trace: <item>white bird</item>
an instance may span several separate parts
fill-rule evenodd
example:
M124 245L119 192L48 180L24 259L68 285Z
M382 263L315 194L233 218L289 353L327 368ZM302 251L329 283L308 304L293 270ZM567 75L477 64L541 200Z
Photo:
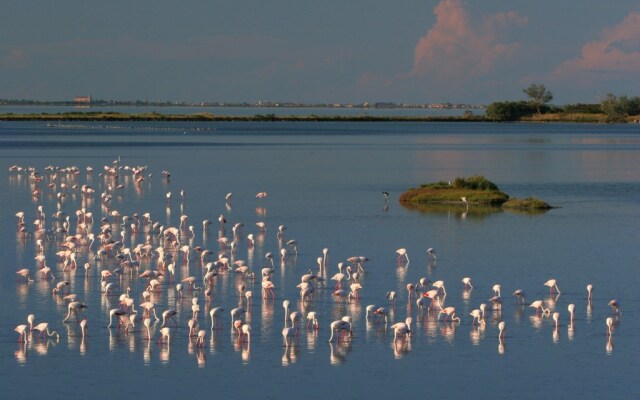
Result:
M610 336L612 335L612 331L613 319L612 317L608 317L606 320L606 324L608 329L608 335Z
M555 329L557 330L559 326L559 319L560 313L558 312L554 312L552 316L553 319L555 323Z
M403 257L404 258L408 264L409 260L409 259L406 248L400 248L396 250L397 255L398 253L397 260L399 263Z
M571 325L573 323L574 317L574 313L575 305L573 304L569 304L567 307L568 310L570 315L569 320Z
M219 327L219 318L225 310L221 307L214 307L209 312L211 320L211 331Z
M544 308L542 300L537 300L533 302L529 305L529 306L536 309L536 314L537 314L541 311L545 314L549 315L550 311L548 308Z
M282 331L282 335L284 339L286 348L287 348L292 345L290 344L293 342L294 338L297 338L298 331L298 327L287 327L285 326Z
M554 289L556 290L559 295L561 293L557 285L557 283L556 279L550 279L544 283L544 285L549 287L550 289L550 294L553 293Z
M427 251L428 258L431 257L435 260L437 259L436 252L434 248L428 248Z
M505 330L505 323L506 322L502 321L498 324L499 333L499 337L500 339L504 338Z
M411 317L407 317L405 321L406 322L400 322L393 325L391 327L394 331L394 343L397 339L399 335L400 336L402 340L403 339L411 335L411 331L410 327L412 322L412 318Z
M467 287L473 289L473 285L471 283L471 278L469 277L464 277L462 280L462 282L465 286L466 289Z

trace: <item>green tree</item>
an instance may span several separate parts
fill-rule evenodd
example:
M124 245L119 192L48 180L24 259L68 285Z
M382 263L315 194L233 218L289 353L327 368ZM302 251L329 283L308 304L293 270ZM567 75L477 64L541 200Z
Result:
M553 95L551 91L547 90L544 84L532 84L527 88L522 90L529 98L530 103L535 106L536 110L539 115L541 114L541 106L549 102L553 99Z
M624 122L627 115L628 115L630 106L629 99L625 96L617 96L609 92L601 102L601 107L602 111L606 114L608 122Z
M496 102L490 104L485 111L487 118L497 121L515 121L524 116L528 116L533 114L535 110L528 102L522 101L517 102L510 101Z

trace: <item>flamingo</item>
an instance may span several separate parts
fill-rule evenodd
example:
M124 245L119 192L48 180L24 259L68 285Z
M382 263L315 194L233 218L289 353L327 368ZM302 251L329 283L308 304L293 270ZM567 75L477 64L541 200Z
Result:
M427 289L431 283L426 277L422 277L416 285L416 290L424 291L426 287Z
M621 314L620 313L618 300L613 299L607 304L611 307L612 311L612 314L617 315Z
M551 295L554 291L555 288L555 290L559 294L561 293L557 285L557 280L555 279L550 279L544 283L544 285L549 287L550 289L550 293Z
M206 336L206 331L204 330L199 330L198 335L197 333L196 346L199 347L203 347L205 346Z
M610 338L612 335L612 331L613 319L612 317L608 317L606 320L606 324L608 329L608 334Z
M393 325L391 327L394 331L394 343L397 339L399 335L403 340L407 337L411 336L411 331L410 327L412 322L412 318L411 317L407 317L405 321L406 322L400 322Z
M162 327L160 330L161 337L160 335L158 342L159 344L163 342L166 338L166 342L168 346L170 343L171 333L171 329L168 327Z
M499 284L494 284L492 288L492 289L494 292L494 296L500 297L501 295L501 285Z
M317 317L317 313L315 311L311 311L306 314L307 321L307 329L310 325L316 330L320 329L319 328L319 323Z
M366 305L366 314L365 318L368 320L370 317L371 316L375 316L373 313L380 307L376 304Z
M39 331L38 337L43 336L52 337L50 336L56 335L58 341L59 339L59 335L56 331L50 332L48 327L48 323L47 322L43 322L34 326L33 329Z
M267 280L263 280L261 284L262 288L263 296L263 298L268 298L270 294L273 299L275 299L275 294L274 290L275 286L271 281Z
M70 317L72 313L74 314L76 318L76 322L79 322L78 314L82 309L86 309L87 307L85 304L79 301L73 301L68 304L68 313L66 317L62 322L66 322Z
M33 314L29 314L27 317L28 327L29 325L29 331L33 331L34 327L33 329L35 319L35 315Z
M232 325L236 320L242 321L242 319L246 312L247 311L243 308L238 307L231 310L230 314L231 316L231 321Z
M24 268L17 271L15 272L19 275L25 278L25 282L34 282L34 280L30 278L30 273L29 269L25 268Z
M431 258L433 258L433 260L437 260L436 252L434 248L428 248L426 252L427 252L427 255L428 259Z
M471 283L471 278L469 277L465 277L462 279L462 283L463 283L465 288L468 288L473 289L473 285Z
M438 318L441 314L445 314L445 318L444 321L447 321L450 317L451 321L451 322L455 322L460 323L460 318L455 316L455 307L450 306L442 309L438 315Z
M586 287L588 294L588 300L590 301L592 298L592 294L593 286L592 284L588 284Z
M445 284L444 286L444 281L440 280L432 283L432 287L434 287L442 291L444 296L445 294L446 296Z
M476 321L477 321L478 324L482 324L485 323L482 313L483 312L479 309L473 309L470 314L473 318L472 323L473 326Z
M345 278L346 276L344 273L340 272L336 274L330 279L336 281L336 286L335 284L334 290L337 290L342 288L342 282Z
M118 318L118 328L122 325L122 321L121 317L127 316L126 312L118 308L114 309L109 310L109 320L110 322L107 328L111 328L111 327L113 323L113 318L114 316Z
M19 334L18 341L20 343L24 343L28 342L27 331L28 333L28 326L25 324L21 324L23 325L19 325L13 330Z
M291 247L293 251L293 252L296 256L298 254L297 245L297 241L293 239L292 239L288 241L287 240L287 245Z
M287 317L288 317L290 313L289 311L290 305L290 301L287 299L285 299L282 304L282 305L284 309L284 322L286 327L288 322Z
M416 299L416 304L419 310L419 312L424 311L424 310L429 308L429 307L426 303L426 298L422 296L421 296Z
M210 310L209 314L211 319L211 331L218 327L219 323L219 317L224 311L225 310L221 307L215 307Z
M242 332L242 339L240 339L244 342L245 340L250 346L251 336L251 325L244 323L241 328Z
M298 323L302 315L300 312L296 311L290 313L289 317L291 321L292 327L298 328Z
M398 253L397 261L400 262L402 258L404 258L408 264L409 260L409 259L406 248L400 248L396 250L397 255Z
M570 315L569 320L570 320L570 324L573 324L574 317L574 313L575 305L573 304L569 304L567 307L568 310Z
M188 336L194 336L199 327L197 319L193 318L188 321L188 324L189 332Z
M146 328L147 330L147 340L150 341L152 337L150 329L151 323L151 319L148 317L143 320L143 324Z
M389 292L388 291L385 297L390 301L392 305L396 303L396 292L393 290Z
M359 299L360 297L359 291L362 289L362 285L359 283L354 283L350 285L350 289L349 296L356 299Z
M513 296L517 297L516 298L516 304L520 303L524 304L525 296L524 290L518 289L514 291Z
M87 334L87 328L88 330L87 323L87 319L85 318L81 320L79 324L80 326L82 337L83 342Z
M536 314L539 314L541 310L543 314L547 314L547 316L550 312L551 311L547 308L544 308L543 305L543 301L541 300L537 300L533 302L529 305L529 306L536 309Z
M139 308L140 306L144 311L144 315L150 316L152 310L156 321L160 321L156 313L155 308L155 304L152 302L148 301L143 303L139 304Z
M500 321L499 325L498 323L499 335L499 339L500 339L504 338L505 332L505 323L504 321Z
M298 333L298 329L296 325L296 327L287 327L285 326L282 331L282 335L284 339L285 343L285 347L287 348L292 345L291 344L295 337L297 338Z
M326 268L326 265L328 258L329 249L327 248L323 248L322 253L323 251L322 262L322 268Z
M278 228L277 238L283 238L284 234L284 233L287 229L288 228L284 225L280 225Z
M410 303L412 298L412 295L415 291L415 285L411 283L408 283L406 286L407 292L408 290L408 303Z
M332 322L330 326L331 330L331 335L329 341L329 342L333 342L334 340L334 335L338 330L342 333L348 333L350 336L352 333L351 329L351 325L350 323L343 320L337 320Z
M385 326L387 325L388 321L388 312L386 308L382 307L380 307L374 311L374 315L377 317L383 317L384 319Z
M177 328L178 325L175 316L177 315L177 311L172 309L167 309L169 310L165 310L162 314L162 323L161 327L165 326L169 319L173 320L174 323Z
M438 299L437 300L439 306L440 304L440 300L438 296L439 290L435 289L433 289L423 293L422 297L431 299L431 302L429 308L432 309L434 308L434 300Z

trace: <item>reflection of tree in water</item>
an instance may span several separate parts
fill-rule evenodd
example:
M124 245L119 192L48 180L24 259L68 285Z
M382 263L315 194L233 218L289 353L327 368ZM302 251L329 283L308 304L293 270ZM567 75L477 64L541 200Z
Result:
M458 204L424 203L420 203L400 202L400 205L406 209L427 214L439 214L462 219L470 218L475 219L482 219L494 214L505 212L521 215L538 215L546 213L549 210L539 209L528 210L511 208L504 208L497 206L493 206L471 205L468 209Z

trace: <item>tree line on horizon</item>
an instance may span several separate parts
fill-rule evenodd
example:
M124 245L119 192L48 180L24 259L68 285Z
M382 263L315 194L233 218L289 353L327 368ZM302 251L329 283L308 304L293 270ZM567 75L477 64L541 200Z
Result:
M533 83L522 91L527 95L528 99L519 101L500 101L489 104L486 109L486 117L495 121L515 121L537 115L541 117L545 114L605 114L606 122L617 123L625 123L629 116L640 116L640 96L631 97L609 93L598 103L585 103L569 104L562 106L553 105L549 104L553 98L552 92L546 88L544 84Z

